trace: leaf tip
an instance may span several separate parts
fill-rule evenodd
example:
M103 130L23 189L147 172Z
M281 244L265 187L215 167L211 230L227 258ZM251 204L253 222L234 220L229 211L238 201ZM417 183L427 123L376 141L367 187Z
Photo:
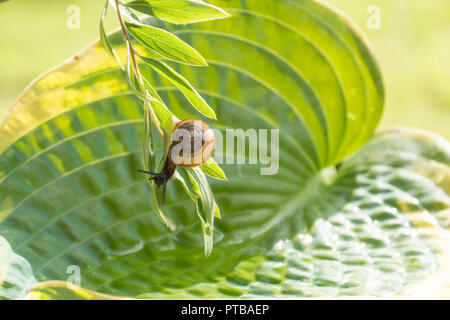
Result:
M209 107L207 111L208 112L202 112L202 114L203 114L207 117L214 120L218 120L215 112L208 104L207 107Z
M220 210L216 202L215 205L215 209L214 216L219 219L221 219L221 215Z
M209 67L209 65L205 59L201 56L200 55L201 59L199 59L199 62L197 66L204 67Z
M232 15L226 11L222 9L223 10L221 10L223 14L223 18L230 18Z

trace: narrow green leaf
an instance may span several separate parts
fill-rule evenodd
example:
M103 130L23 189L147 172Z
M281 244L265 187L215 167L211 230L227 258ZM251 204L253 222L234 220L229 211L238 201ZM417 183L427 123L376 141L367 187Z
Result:
M172 221L165 215L163 211L160 207L158 203L159 200L157 194L157 190L156 186L153 181L152 183L151 181L152 187L150 188L151 196L151 201L153 210L157 213L160 219L166 226L169 230L174 231L176 230L176 227Z
M158 60L152 58L146 57L141 57L143 61L150 65L154 70L167 79L177 87L183 94L192 105L196 109L201 113L209 118L216 119L216 116L214 111L189 82L182 76L166 64Z
M101 17L100 24L100 36L101 42L107 53L114 58L115 58L118 63L123 70L125 68L124 67L122 63L111 44L105 30L104 25L104 21L108 8L109 0L107 0L104 7Z
M173 114L170 111L165 104L156 99L151 99L151 105L156 117L157 118L162 129L166 132L170 132L170 131L167 127L167 123L173 122L172 121Z
M131 23L126 23L129 31L139 42L149 49L154 51L164 57L181 63L204 66L207 64L203 57L194 49L186 43L174 35L162 29L156 28L151 26Z
M197 198L200 196L199 193L198 186L192 184L190 179L189 178L187 173L186 170L176 170L175 174L175 178L181 183L185 190L188 195L195 204Z
M131 89L136 95L139 98L144 101L145 101L147 97L146 97L144 93L142 93L139 83L136 72L132 63L131 55L129 46L127 46L127 51L126 68L127 78L128 84Z
M208 182L207 183L206 177L199 167L194 168L187 168L186 170L193 181L198 187L201 199L203 217L206 221L208 223L213 226L214 221L215 203L213 194Z
M208 257L212 253L213 247L213 226L209 223L204 220L204 216L206 212L203 206L203 201L202 203L201 199L197 199L196 204L197 212L200 219L201 220L202 228L204 243L204 248L205 256Z
M214 199L214 196L203 172L198 168L177 168L177 178L182 183L188 194L195 203L197 214L202 224L202 228L205 251L205 256L209 256L212 252L213 244L214 217L218 214L220 218L220 213Z
M153 154L153 144L151 128L151 120L149 111L147 106L145 107L144 116L144 133L142 143L142 161L144 166L144 170L149 171L150 171L151 165L151 161ZM148 182L151 188L150 182L149 180Z
M209 158L207 162L200 166L200 168L203 172L209 176L219 179L223 180L228 181L228 180L225 174L218 164L217 164L213 158Z
M150 82L145 79L146 78L142 76L142 80L145 88L152 97L156 99L160 102L164 104L163 100L161 98L157 92L150 83Z
M167 107L157 92L150 83L143 77L141 77L146 93L147 99L150 104L157 119L158 123L155 125L165 132L171 132L172 126L172 120L174 116L173 114ZM170 128L168 127L170 124Z
M227 12L213 5L199 1L187 0L135 0L126 4L126 6L146 14L162 20L177 24L185 24L217 19L226 18L230 16Z

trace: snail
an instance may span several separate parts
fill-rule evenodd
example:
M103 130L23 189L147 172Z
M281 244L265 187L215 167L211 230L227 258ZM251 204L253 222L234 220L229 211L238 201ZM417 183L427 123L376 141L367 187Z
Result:
M214 133L207 124L200 120L196 119L186 119L177 123L174 128L172 134L172 142L168 149L162 171L158 173L142 170L138 171L152 176L148 179L154 181L158 188L163 185L163 196L162 203L164 204L165 200L166 188L167 183L174 174L177 166L187 168L191 168L199 166L205 163L213 154L215 147L215 140Z

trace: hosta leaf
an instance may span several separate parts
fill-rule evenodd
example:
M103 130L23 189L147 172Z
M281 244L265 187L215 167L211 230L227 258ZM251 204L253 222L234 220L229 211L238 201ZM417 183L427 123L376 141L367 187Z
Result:
M127 27L130 32L142 45L166 58L179 62L194 65L205 65L207 64L203 57L194 49L174 35L162 29L153 27L152 26L127 23Z
M123 297L113 296L91 291L69 283L61 281L50 281L41 283L30 288L29 292L26 297L29 300L51 300L55 299L66 300L121 300L125 298Z
M196 0L135 0L125 4L129 7L151 16L173 23L180 24L192 23L216 19L225 18L229 16L226 12L219 8L207 3Z
M28 262L22 257L14 253L6 239L0 236L0 300L7 298L13 299L16 298L21 298L26 294L28 289L34 285L36 281L33 276L32 269Z
M448 142L431 134L404 129L394 129L379 134L363 147L375 129L382 110L383 88L376 65L364 42L340 14L316 1L281 1L273 0L210 1L230 13L232 18L188 26L154 25L168 29L205 55L209 69L178 65L172 67L187 79L216 111L218 121L206 120L210 126L221 130L232 129L279 129L279 171L274 175L260 175L266 164L227 164L223 166L229 182L209 179L222 217L214 220L214 249L207 259L204 255L204 241L195 206L179 180L169 182L165 212L177 227L175 232L168 231L153 210L147 182L136 170L142 166L141 145L144 111L127 84L126 75L98 43L80 53L78 60L67 62L34 82L19 99L0 129L0 232L16 255L23 257L21 266L30 265L35 279L41 283L33 287L30 298L94 297L98 294L144 298L215 298L341 296L347 295L388 297L392 295L445 297L448 293L449 275L449 236L450 148ZM196 117L187 100L172 83L144 64L141 70L174 115L180 119ZM80 268L82 289L72 289L48 281L68 281L67 267L75 265ZM116 52L126 53L117 34L109 38ZM30 287L25 285L13 294L3 291L4 298L15 298ZM333 176L329 165L339 163L356 150L356 154L343 162ZM155 151L163 147L155 141Z

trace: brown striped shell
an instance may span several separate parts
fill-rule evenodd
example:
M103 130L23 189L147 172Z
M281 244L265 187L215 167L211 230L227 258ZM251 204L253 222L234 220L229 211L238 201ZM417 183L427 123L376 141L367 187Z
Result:
M196 119L187 119L178 123L175 127L172 134L172 143L170 147L168 156L171 162L177 166L188 168L196 167L205 163L213 154L215 147L215 139L213 131L207 124L200 120Z

